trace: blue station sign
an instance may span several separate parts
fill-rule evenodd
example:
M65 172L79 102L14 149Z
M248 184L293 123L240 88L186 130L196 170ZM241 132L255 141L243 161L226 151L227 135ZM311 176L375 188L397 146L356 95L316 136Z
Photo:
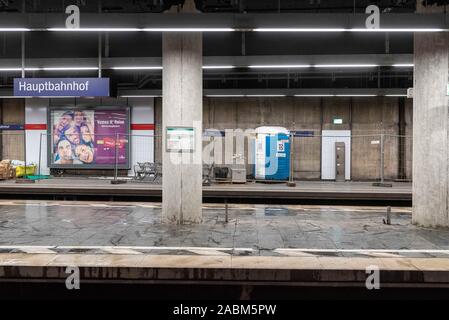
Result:
M104 97L109 96L109 78L14 78L14 96L49 97Z
M24 130L24 125L20 124L0 124L0 130Z

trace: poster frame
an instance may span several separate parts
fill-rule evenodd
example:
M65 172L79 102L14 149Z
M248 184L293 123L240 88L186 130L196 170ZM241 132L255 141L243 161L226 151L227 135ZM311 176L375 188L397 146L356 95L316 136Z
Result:
M165 131L165 140L166 152L173 153L194 153L196 149L196 129L195 127L181 126L166 126ZM192 133L193 139L193 149L170 149L168 146L168 131L175 129L184 129L194 132Z
M47 160L48 168L53 169L97 169L101 170L108 169L115 169L115 164L69 164L71 165L63 164L54 164L52 160L53 153L52 148L53 124L51 119L53 110L71 110L75 111L80 110L90 110L94 111L99 110L125 110L126 114L125 128L128 141L126 145L126 163L122 164L118 164L117 168L129 170L131 169L131 158L130 160L131 152L131 146L130 111L130 107L126 105L121 106L113 105L98 105L82 104L74 106L72 105L62 104L64 105L51 105L47 106Z

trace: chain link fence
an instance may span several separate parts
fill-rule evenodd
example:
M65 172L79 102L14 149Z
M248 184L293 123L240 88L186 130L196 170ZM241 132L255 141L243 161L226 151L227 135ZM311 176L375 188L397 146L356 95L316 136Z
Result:
M88 137L81 138L81 143L69 136L63 141L55 141L55 137L44 133L32 136L22 131L3 131L0 135L2 160L14 160L36 165L35 175L46 175L68 177L80 177L100 179L120 179L138 183L162 183L162 135L120 134L115 137L102 137L97 134L90 145L87 141ZM356 181L412 181L412 137L387 133L379 133L364 135L339 135L325 134L320 131L298 131L290 134L289 139L291 147L289 151L290 161L291 179L297 181L316 180L336 180L336 142L344 143L345 150L344 165L345 180ZM246 181L255 181L255 133L250 131L234 130L227 130L213 135L204 134L202 142L204 177L212 181L232 181L232 168L244 168ZM24 147L28 144L27 153Z
M335 180L337 162L335 148L335 143L340 142L344 143L345 153L344 165L345 180L358 181L412 181L412 137L381 133L365 135L324 135L311 131L306 132L291 133L289 138L291 146L290 150L291 176L294 180ZM233 134L227 133L222 136L211 136L203 138L203 162L221 167L230 167L238 165L244 165L248 174L248 180L254 180L255 150L255 135L238 133Z

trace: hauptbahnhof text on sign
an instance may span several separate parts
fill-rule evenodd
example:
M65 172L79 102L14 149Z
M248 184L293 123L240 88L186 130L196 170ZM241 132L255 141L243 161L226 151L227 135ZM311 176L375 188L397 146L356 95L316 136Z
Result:
M109 78L16 78L14 81L14 96L23 96L40 97L44 96L49 97L63 97L61 96L68 97L72 96L75 97L104 97L109 96Z

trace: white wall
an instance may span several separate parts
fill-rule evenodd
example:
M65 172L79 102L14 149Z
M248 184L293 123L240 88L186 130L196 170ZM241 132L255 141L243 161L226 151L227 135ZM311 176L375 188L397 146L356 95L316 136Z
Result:
M321 167L322 165L321 174L321 180L335 180L336 176L335 159L335 142L345 142L345 179L350 181L351 175L350 171L351 165L351 130L322 130L322 140Z
M39 165L39 153L40 155L40 174L49 174L49 170L47 164L47 129L27 129L27 125L42 125L47 124L47 108L49 104L49 99L37 98L25 99L25 111L26 145L26 152L27 164L32 162Z
M141 130L143 129L133 130L133 124L135 129L139 125L148 125L150 124L154 126L154 98L128 98L128 103L131 107L131 133L132 137L131 142L131 170L129 171L129 175L134 175L133 166L139 162L154 162L154 130Z

